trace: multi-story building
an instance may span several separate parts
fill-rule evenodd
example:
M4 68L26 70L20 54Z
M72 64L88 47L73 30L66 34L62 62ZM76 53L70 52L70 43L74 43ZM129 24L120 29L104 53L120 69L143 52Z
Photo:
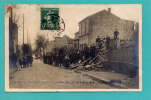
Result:
M96 39L99 35L100 38L110 37L110 43L112 50L107 56L107 68L109 68L115 71L129 74L132 72L137 72L138 62L138 42L139 24L133 21L122 19L119 17L111 13L111 9L110 8L107 10L103 10L87 17L81 21L79 23L79 32L75 34L75 37L78 42L78 45L82 46L82 47L86 45L95 45L96 41ZM115 32L118 33L118 38L115 38ZM123 44L123 48L122 46ZM115 50L114 48L115 46Z
M133 40L134 36L134 32L136 31L135 25L136 27L136 22L128 20L121 19L121 18L111 13L111 8L108 8L108 10L103 10L87 17L86 18L79 22L79 31L76 35L76 40L79 40L78 44L79 42L80 46L81 44L85 44L90 45L95 44L95 43L97 36L104 37L109 36L111 38L115 37L114 36L114 32L117 31L119 32L119 39L122 40Z
M14 8L10 7L8 9L9 13L8 11L9 15L9 46L10 56L12 53L16 53L16 51L18 44L18 28L17 23L14 23L13 20L13 9Z

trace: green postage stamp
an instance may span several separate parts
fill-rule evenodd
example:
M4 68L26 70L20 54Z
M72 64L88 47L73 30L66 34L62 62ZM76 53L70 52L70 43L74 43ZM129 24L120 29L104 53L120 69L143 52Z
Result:
M59 15L59 8L41 8L41 30L59 30L60 29L59 20L60 22Z

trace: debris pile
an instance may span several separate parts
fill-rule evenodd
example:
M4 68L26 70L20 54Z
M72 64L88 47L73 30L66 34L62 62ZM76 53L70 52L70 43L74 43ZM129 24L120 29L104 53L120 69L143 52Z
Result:
M83 61L80 60L80 61L77 62L79 63L71 64L69 68L71 69L75 69L77 71L78 70L83 71L87 71L96 70L97 71L101 69L104 69L104 62L107 62L107 55L108 51L107 50L103 44L106 44L104 43L103 42L101 48L97 48L97 55L94 57L93 58L91 57Z

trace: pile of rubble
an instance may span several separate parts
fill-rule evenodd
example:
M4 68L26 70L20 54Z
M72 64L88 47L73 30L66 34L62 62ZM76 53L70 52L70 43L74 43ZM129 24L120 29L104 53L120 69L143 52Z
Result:
M79 62L75 64L71 64L69 68L72 69L83 71L87 71L96 70L97 71L101 69L104 69L104 62L107 62L107 50L104 48L100 48L102 49L97 49L99 50L96 56L92 58L92 57L89 58L83 61L80 60Z

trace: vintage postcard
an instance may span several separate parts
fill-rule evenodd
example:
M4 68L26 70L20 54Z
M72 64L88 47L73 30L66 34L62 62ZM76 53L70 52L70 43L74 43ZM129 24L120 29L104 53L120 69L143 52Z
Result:
M5 88L7 92L44 92L73 91L75 92L80 91L90 92L109 91L142 91L142 6L139 4L73 4L11 4L5 6Z

